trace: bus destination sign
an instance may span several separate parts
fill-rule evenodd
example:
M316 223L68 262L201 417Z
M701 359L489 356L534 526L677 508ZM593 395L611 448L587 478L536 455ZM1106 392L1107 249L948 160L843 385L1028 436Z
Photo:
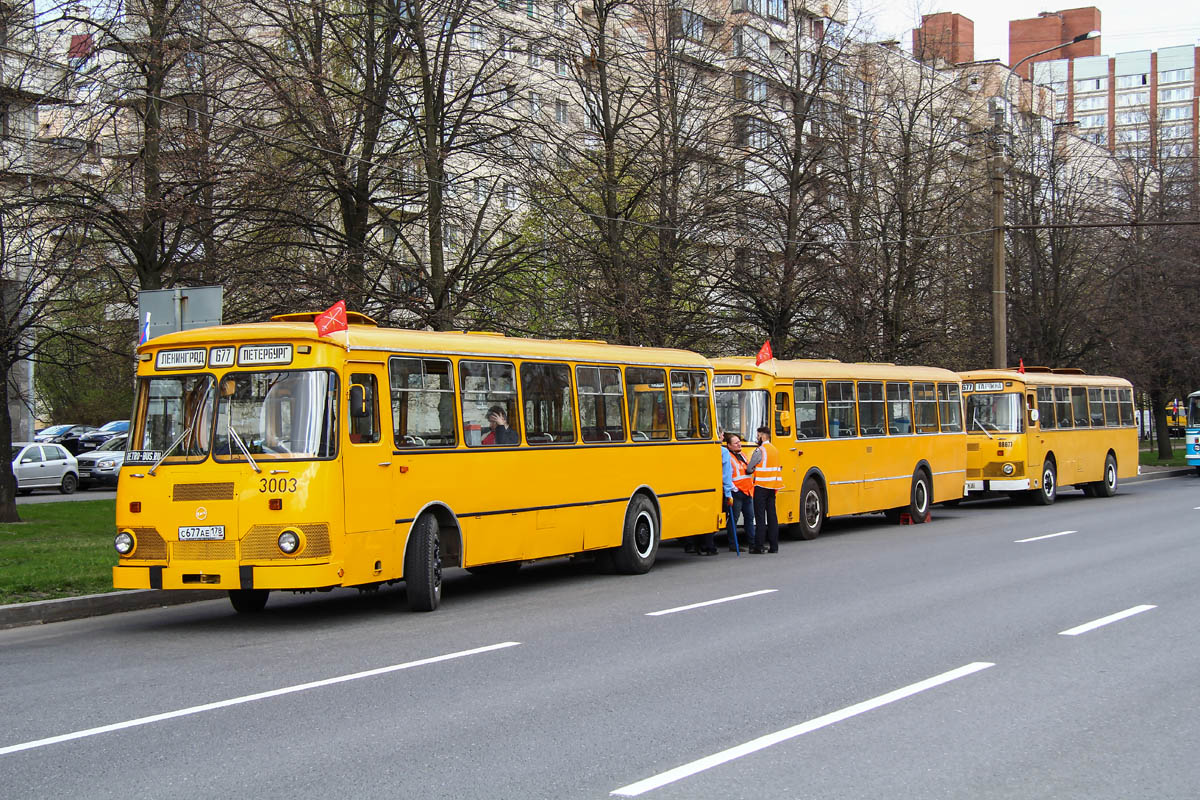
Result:
M720 373L714 375L713 383L715 387L736 387L742 385L742 376L738 374Z
M156 369L161 370L188 369L203 369L206 363L207 353L204 348L192 349L162 350L157 353L155 365Z
M994 381L990 382L974 382L976 383L964 382L962 385L962 392L980 392L1001 391L1004 387L1004 381Z
M234 365L235 351L235 346L220 346L211 348L209 352L208 361L209 367L214 368L230 367Z
M268 345L242 345L238 351L238 366L257 366L290 364L292 360L292 344L270 344Z

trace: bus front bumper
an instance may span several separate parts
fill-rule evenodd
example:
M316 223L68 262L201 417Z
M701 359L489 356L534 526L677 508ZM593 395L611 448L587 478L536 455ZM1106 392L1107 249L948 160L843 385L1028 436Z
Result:
M295 590L325 588L342 585L341 568L336 564L268 566L240 565L233 563L193 562L163 566L118 565L113 567L113 584L115 589L209 589L218 590L241 589L264 589Z
M1006 480L968 480L965 484L965 491L969 493L993 491L1018 491L1032 489L1029 478Z

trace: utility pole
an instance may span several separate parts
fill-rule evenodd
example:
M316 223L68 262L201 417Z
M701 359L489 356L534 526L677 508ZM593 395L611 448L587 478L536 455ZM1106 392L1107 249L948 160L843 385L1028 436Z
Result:
M991 169L992 199L992 312L993 342L992 367L1000 369L1007 368L1007 315L1005 245L1005 211L1004 126L1005 110L1004 105L998 105L993 114Z

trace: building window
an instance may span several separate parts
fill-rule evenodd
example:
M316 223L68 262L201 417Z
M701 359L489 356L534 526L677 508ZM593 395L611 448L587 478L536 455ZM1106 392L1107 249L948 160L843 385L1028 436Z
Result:
M768 135L767 124L762 120L752 117L741 117L736 120L737 145L755 148L765 148L768 142Z
M1193 134L1193 124L1182 124L1178 125L1171 125L1160 127L1161 137L1164 139L1190 139Z
M1184 120L1191 119L1191 107L1186 106L1174 106L1166 107L1161 110L1161 118L1164 120Z
M486 183L483 178L474 178L473 185L474 201L478 204L483 204L486 202L488 193Z
M541 96L536 92L531 92L529 99L529 114L531 119L540 119L542 110L542 103Z
M1097 114L1095 115L1086 115L1079 118L1078 121L1081 128L1107 127L1107 114Z
M1077 79L1075 82L1075 89L1076 93L1080 93L1098 91L1106 91L1108 87L1108 81L1106 76L1097 78Z
M735 76L735 94L739 100L750 102L761 102L766 100L767 94L767 86L766 79L761 76L747 72Z
M537 15L537 9L536 0L526 0L526 14L529 19L536 19Z
M1125 111L1117 112L1115 116L1115 124L1120 125L1134 125L1147 122L1148 118L1148 114L1143 110Z
M554 27L562 29L566 27L568 13L566 4L559 2L560 3L555 3L553 11L554 17Z
M1149 85L1148 74L1135 74L1133 75L1124 75L1116 77L1116 89L1122 89L1140 87Z
M1078 114L1085 111L1103 109L1107 107L1107 98L1103 96L1090 96L1076 99L1074 105L1075 112Z
M1126 129L1120 129L1116 131L1116 139L1117 143L1129 143L1148 142L1150 138L1150 132L1148 128L1130 128Z
M558 76L568 76L568 56L564 54L560 54L555 57L555 71Z
M1123 92L1116 95L1117 105L1126 107L1147 105L1149 102L1149 91L1139 91L1137 92Z
M1160 102L1174 102L1191 100L1193 95L1192 87L1180 87L1178 88L1164 89L1159 91L1159 98Z
M527 62L528 66L535 69L541 67L541 58L538 52L536 43L532 41L528 44L527 57Z
M762 58L766 57L769 51L769 38L766 34L748 27L743 26L735 29L733 43L735 57Z
M509 210L516 210L519 206L519 198L518 187L514 184L505 184L504 189L503 200L505 208Z
M1160 71L1159 78L1159 84L1167 83L1188 82L1193 82L1194 68L1185 68L1173 70Z
M555 104L555 119L557 124L567 124L569 119L568 102L559 98Z
M479 24L472 24L470 27L469 45L471 50L480 50L484 49L485 43L485 36L483 26Z
M698 14L687 9L678 11L678 18L677 35L681 38L699 42L703 40L704 30L703 18Z

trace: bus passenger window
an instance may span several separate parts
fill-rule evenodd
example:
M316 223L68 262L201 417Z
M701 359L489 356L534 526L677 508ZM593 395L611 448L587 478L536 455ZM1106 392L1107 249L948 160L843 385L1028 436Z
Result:
M575 439L575 429L571 395L570 370L566 364L533 363L525 362L520 368L525 425L525 441L531 445L574 443Z
M460 364L461 399L465 442L468 447L487 446L507 446L520 444L519 423L517 417L517 402L515 386L515 366L508 362L480 362L463 360Z
M940 431L945 432L962 432L962 408L959 385L951 383L941 383L937 384L940 418Z
M1085 428L1090 426L1087 395L1087 390L1082 387L1071 387L1072 413L1073 414L1075 427L1081 427Z
M885 434L886 430L885 407L883 382L868 382L860 381L857 386L858 398L859 422L863 436L880 436Z
M1087 388L1090 416L1090 420L1092 427L1104 427L1104 409L1101 389L1097 388Z
M1118 390L1115 388L1104 388L1102 391L1103 395L1106 424L1109 427L1115 427L1120 425L1120 416L1118 408Z
M854 384L850 381L828 381L826 385L829 426L829 434L831 438L844 438L857 436L857 421L856 417Z
M795 381L794 387L795 421L797 439L819 439L826 437L825 411L821 381Z
M627 367L625 371L625 381L627 388L627 402L632 441L662 441L670 438L670 424L666 385L666 370L657 368Z
M1056 428L1055 404L1053 398L1053 387L1037 387L1037 408L1039 412L1039 419L1038 423L1042 430L1051 430Z
M671 371L672 404L676 437L681 440L692 439L711 439L711 414L706 373L698 371Z
M1068 387L1055 387L1054 391L1056 415L1056 422L1059 429L1069 429L1074 427L1071 397L1071 389Z
M380 430L377 397L377 384L375 375L367 373L351 373L349 381L351 386L361 386L363 393L363 409L351 408L348 416L349 422L349 438L351 443L376 443L380 441Z
M913 388L916 428L916 433L938 433L938 404L934 383L914 383Z
M913 414L911 398L911 386L905 382L888 382L886 386L888 417L888 432L892 435L907 435L912 433L912 422Z
M457 441L455 430L453 373L450 361L442 359L401 358L395 356L389 360L389 378L393 416L394 444L395 448L454 447Z
M1122 388L1119 391L1120 412L1121 426L1132 426L1135 424L1134 419L1134 412L1132 400L1132 389ZM1192 408L1189 408L1189 419L1200 419L1200 410L1192 414ZM1196 404L1196 399L1192 398L1192 403L1193 409Z
M584 442L622 442L625 438L622 407L624 403L620 369L615 367L578 366L576 370L579 398L579 410L581 437Z

